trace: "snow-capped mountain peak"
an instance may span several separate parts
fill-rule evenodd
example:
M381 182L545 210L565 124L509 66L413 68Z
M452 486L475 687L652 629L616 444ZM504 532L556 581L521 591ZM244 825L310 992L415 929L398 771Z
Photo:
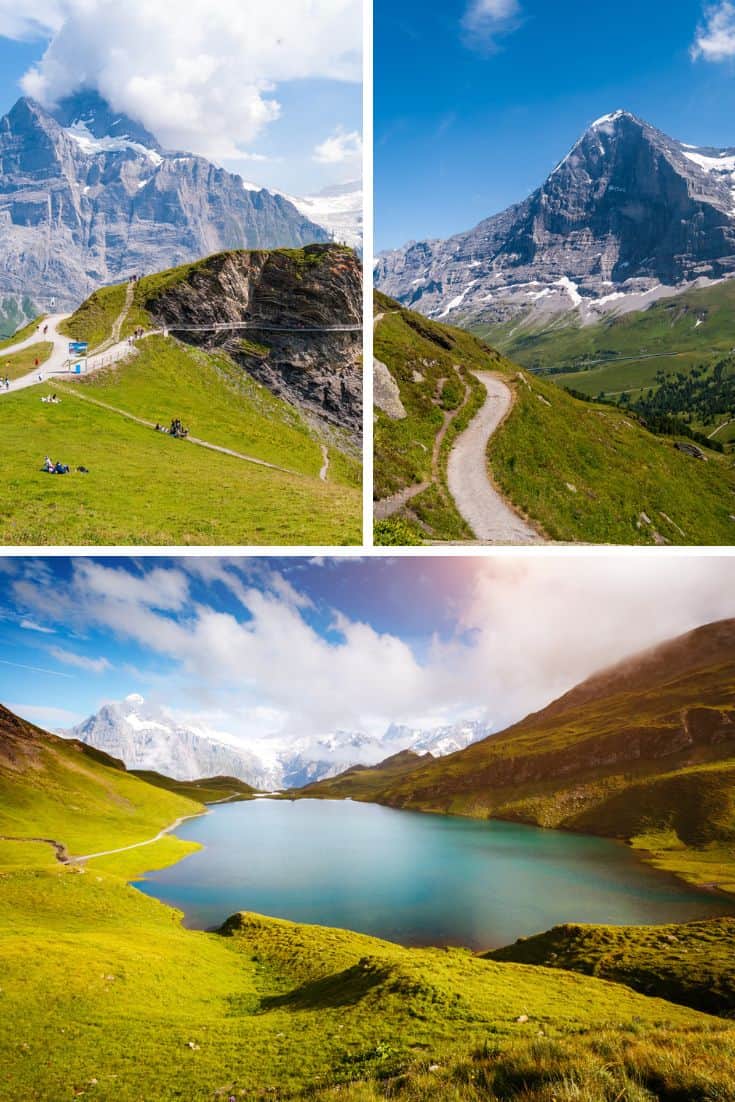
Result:
M299 786L340 773L357 764L373 765L398 752L409 749L438 756L454 752L491 733L486 723L469 721L428 729L390 725L382 736L377 737L358 730L338 729L318 735L286 734L246 741L223 733L219 736L202 725L181 721L170 710L148 702L140 694L132 693L122 700L105 702L97 712L75 727L57 733L85 742L122 760L131 769L153 770L180 780L190 780L218 775L234 776L258 788L269 790Z
M556 316L568 314L570 323L593 323L608 313L644 309L654 301L689 286L702 285L735 275L735 149L702 148L678 141L626 110L616 110L594 121L538 189L522 201L447 240L414 242L378 258L375 281L381 290L425 315L465 324L515 322L515 330L553 323Z

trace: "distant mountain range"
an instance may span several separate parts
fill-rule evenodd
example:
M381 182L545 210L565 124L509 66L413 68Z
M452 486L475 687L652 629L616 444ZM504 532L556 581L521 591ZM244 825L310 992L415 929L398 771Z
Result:
M341 237L353 244L356 238L359 184L299 201L254 185L194 154L163 149L155 137L137 121L115 112L96 92L83 91L50 110L23 96L0 122L0 330L10 332L40 310L74 308L100 285L172 267L225 249L295 247Z
M686 286L705 284L735 274L735 149L700 148L677 141L627 111L617 111L594 122L541 186L523 201L446 240L412 242L377 258L375 278L379 289L428 316L466 325L552 319L554 315L567 314L586 324L610 313L639 309Z
M149 704L139 694L131 694L122 701L105 703L97 712L75 727L56 732L64 737L78 740L121 760L129 769L152 770L180 781L223 775L235 777L257 788L267 790L296 787L339 774L355 764L374 765L389 755L405 749L437 755L453 752L490 733L487 724L471 721L429 730L391 725L380 739L358 732L341 730L317 737L293 736L254 740L246 746L225 735L179 722L169 710Z

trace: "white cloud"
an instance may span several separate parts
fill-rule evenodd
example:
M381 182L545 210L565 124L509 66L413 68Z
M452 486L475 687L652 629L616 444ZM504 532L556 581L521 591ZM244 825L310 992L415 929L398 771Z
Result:
M225 581L247 614L224 613L193 596L186 578L195 576L189 559L172 568L157 567L145 578L123 583L127 570L76 559L72 584L50 588L43 582L17 581L14 586L30 609L42 607L53 622L106 629L170 663L174 673L155 682L158 699L211 725L216 714L216 728L251 740L284 734L325 734L341 727L381 735L390 722L436 725L471 716L486 716L498 729L539 708L607 664L701 624L735 614L735 559L669 556L655 558L619 556L559 557L473 561L473 591L456 612L457 632L450 640L434 640L421 660L408 641L335 612L329 641L311 626L305 604L271 579L265 592L247 580L254 559L239 572L240 584L228 585L237 568L224 564ZM176 615L153 605L156 589L177 595ZM222 582L218 560L208 560L199 579Z
M27 2L21 6L13 0L0 0L0 36L18 40L31 40L47 38L60 29L66 16L67 4L62 0L35 0L35 3Z
M343 164L350 161L360 161L362 154L362 138L358 131L347 131L342 127L337 127L334 133L316 146L313 153L313 158L316 162L324 164Z
M110 670L112 666L108 659L104 657L92 658L69 651L57 646L48 647L48 653L59 662L89 672L99 674Z
M45 634L55 634L55 629L41 625L30 619L21 619L19 627L22 629Z
M521 21L521 5L519 0L470 0L461 22L466 42L470 45L488 50L496 50L498 38L517 29Z
M145 0L27 0L20 11L6 0L0 0L0 33L17 39L46 34L51 40L42 59L23 78L24 91L47 105L83 86L95 87L117 109L142 121L167 147L191 150L218 159L241 156L281 110L276 93L279 83L307 78L357 82L361 79L361 0L281 0L276 4L262 0L221 0L214 5L208 0L158 0L154 5Z
M721 2L705 8L703 23L698 27L691 51L693 59L701 58L714 62L720 62L735 57L735 5L727 0L721 0Z

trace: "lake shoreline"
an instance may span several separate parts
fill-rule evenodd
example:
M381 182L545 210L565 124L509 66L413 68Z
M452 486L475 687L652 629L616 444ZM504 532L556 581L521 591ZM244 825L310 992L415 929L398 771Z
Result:
M648 851L635 848L628 842L564 828L540 827L536 824L493 817L481 817L410 808L394 808L376 801L314 798L305 796L297 797L280 794L254 801L261 805L282 803L349 804L379 808L389 811L409 811L422 818L431 817L462 822L493 823L546 834L552 838L564 835L607 844L612 843L632 859L633 866L663 886L683 890L686 895L673 903L673 907L685 905L687 896L694 903L707 897L719 899L727 905L733 901L733 894L720 890L718 886L692 882L670 870L658 867L648 859ZM198 850L194 853L184 854L163 866L153 867L128 881L131 887L155 898L180 913L184 928L216 933L232 915L244 911L285 918L303 925L315 925L355 930L355 924L336 917L300 918L274 907L267 908L247 901L232 908L225 907L215 921L205 920L180 902L159 894L156 886L161 880L154 874L167 871L183 862L184 857L194 857L209 848L209 843L195 838L184 838L197 844ZM437 937L421 937L420 921L411 935L357 927L357 932L362 932L405 947L452 946L466 948L475 954L506 946L521 937L533 936L526 928L516 926L503 937L497 936L484 941L480 938L452 937L450 933ZM578 924L640 925L679 924L697 919L668 914L647 921L606 916L593 918L585 917L579 918L574 914L560 921ZM209 804L199 814L189 817L193 823L213 814L216 804ZM542 920L532 933L538 933L545 927ZM257 892L261 885L250 884L248 890ZM555 920L549 919L548 925L558 924ZM242 806L252 805L253 801L246 801ZM735 914L734 907L726 913Z

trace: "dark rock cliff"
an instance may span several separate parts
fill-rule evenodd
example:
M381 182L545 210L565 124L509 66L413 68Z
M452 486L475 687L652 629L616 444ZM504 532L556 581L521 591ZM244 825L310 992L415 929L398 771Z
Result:
M158 326L169 328L174 337L209 350L221 348L276 395L359 438L362 424L362 271L354 251L339 245L311 245L302 250L235 252L216 255L195 266L182 278L160 288L154 278L144 305Z

